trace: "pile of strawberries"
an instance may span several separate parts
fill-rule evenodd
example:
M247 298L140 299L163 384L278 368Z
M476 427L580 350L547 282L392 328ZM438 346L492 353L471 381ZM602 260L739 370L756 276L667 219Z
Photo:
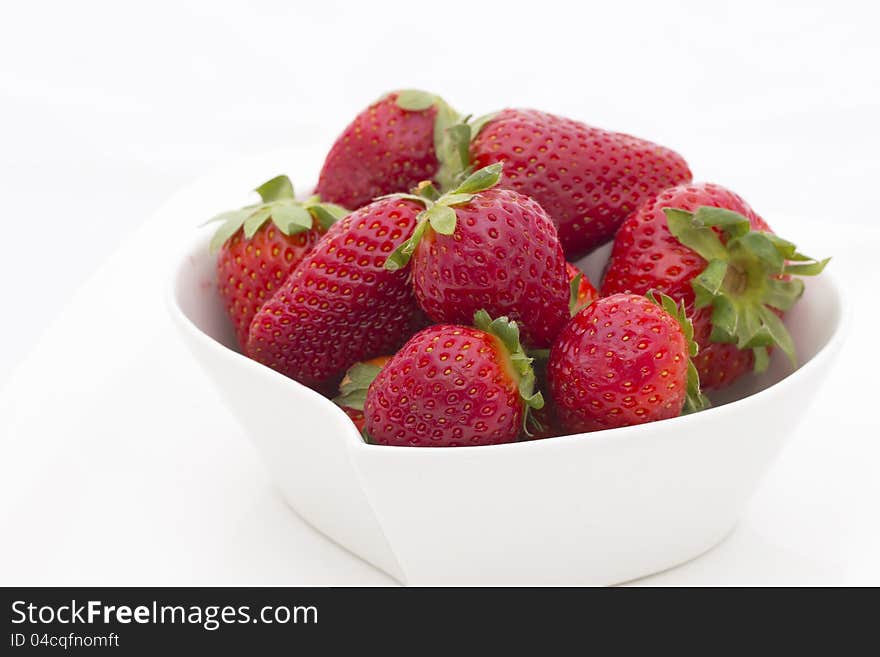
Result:
M299 201L286 175L257 187L262 203L224 214L211 246L218 251L218 286L244 354L328 396L333 396L371 443L405 446L463 446L496 444L593 431L666 419L705 408L709 402L700 389L720 389L750 372L766 369L771 349L778 348L794 362L796 349L782 319L805 289L799 276L820 274L826 263L803 255L781 237L738 195L714 183L693 183L687 162L675 152L647 141L534 110L508 109L476 119L461 115L433 93L407 90L388 94L356 116L327 154L314 197ZM613 239L613 250L598 291L572 262Z

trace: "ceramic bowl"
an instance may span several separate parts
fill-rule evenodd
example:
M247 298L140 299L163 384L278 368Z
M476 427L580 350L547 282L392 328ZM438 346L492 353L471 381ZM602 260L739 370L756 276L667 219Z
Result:
M807 283L805 295L786 320L799 350L800 366L793 372L783 357L775 355L766 374L749 377L713 398L715 407L697 414L634 427L499 446L435 449L367 445L344 413L328 399L240 354L216 291L214 261L207 249L208 235L203 231L177 264L170 290L170 309L181 335L259 451L290 506L317 530L403 583L421 585L604 585L627 581L686 562L717 544L732 530L759 481L787 440L795 434L799 417L823 383L841 340L843 311L840 293L829 272ZM609 253L606 247L580 263L595 282Z

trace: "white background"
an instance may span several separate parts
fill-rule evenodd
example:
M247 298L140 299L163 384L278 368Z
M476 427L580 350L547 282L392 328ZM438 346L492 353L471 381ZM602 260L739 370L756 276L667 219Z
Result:
M287 171L295 181L309 184L333 138L359 109L388 89L416 86L438 92L461 111L481 113L509 105L534 107L657 140L684 153L698 179L723 183L745 196L772 224L775 213L800 220L813 252L831 245L859 312L849 357L808 424L835 432L834 438L809 432L785 454L768 479L743 527L715 553L658 580L671 583L876 582L877 502L864 450L879 433L871 392L878 364L871 292L875 283L880 137L880 14L868 3L669 2L661 3L447 2L439 3L286 2L6 2L0 10L0 292L0 385L17 410L29 403L51 416L53 408L39 391L68 380L63 399L114 392L80 387L86 379L56 355L79 349L64 336L100 331L117 305L98 269L119 246L140 254L138 278L164 284L137 242L151 214L178 188L241 157L296 147L311 164L306 171ZM8 471L46 473L47 462L76 464L66 473L41 479L37 496L7 489L0 509L4 523L23 523L33 533L4 548L8 568L0 580L93 583L263 583L381 583L387 580L298 523L278 501L250 450L224 416L211 418L212 436L199 434L198 413L216 413L211 396L152 413L175 414L181 430L167 441L201 435L186 457L211 451L205 459L170 463L145 446L127 452L121 427L119 453L107 454L96 416L64 437L63 458L37 424L1 457ZM101 542L156 556L152 566L110 559L92 549ZM63 511L91 522L114 516L120 527L82 529L71 520L61 528L72 538L62 551L57 526ZM88 354L92 375L127 358L124 340L121 352ZM126 497L107 502L95 482L130 482ZM183 360L168 367L168 376L205 386ZM87 291L104 290L97 316L82 320ZM177 502L151 503L158 485L174 487ZM228 199L242 199L259 180L244 180ZM233 507L222 512L199 497L211 494ZM92 445L106 459L99 468L84 456ZM125 280L116 280L112 294L127 296ZM168 248L177 249L178 234L167 230ZM145 515L143 525L127 514L132 508Z

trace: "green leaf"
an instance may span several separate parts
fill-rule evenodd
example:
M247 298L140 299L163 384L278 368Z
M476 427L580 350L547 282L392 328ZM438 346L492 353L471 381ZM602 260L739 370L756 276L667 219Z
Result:
M228 221L233 216L240 216L242 224L252 209L256 208L258 206L248 206L238 210L224 212L217 215L199 225L199 227L203 227L213 223L223 222L224 223Z
M217 252L229 238L230 239L241 227L248 212L238 211L224 213L226 218L215 232L209 244L209 252L212 254Z
M523 431L526 436L531 437L535 434L529 429L533 429L536 433L543 431L544 427L543 423L531 412L531 409L527 408L526 418L524 418L523 427Z
M492 322L491 317L486 310L480 309L474 313L473 323L475 327L487 333Z
M769 354L766 347L758 347L753 349L754 363L753 370L757 373L765 372L769 364Z
M433 140L436 156L440 164L435 178L443 191L449 190L464 168L468 165L469 155L463 151L458 143L461 137L460 131L452 129L461 122L461 116L443 100L437 100L437 111L434 123Z
M406 266L410 261L413 250L409 246L409 240L399 246L389 255L384 264L384 268L389 271L396 271Z
M518 376L518 389L524 410L523 417L523 429L527 431L527 422L530 409L541 409L544 405L543 395L539 392L535 392L535 376L532 364L533 360L524 350L521 344L519 328L516 322L502 316L493 320L486 310L482 309L475 312L473 322L475 327L498 338L508 353L512 365Z
M762 296L761 301L765 304L782 311L788 311L802 295L804 290L804 282L798 279L783 280L772 278L767 280L767 286Z
M268 203L279 200L287 200L295 198L294 189L290 179L285 175L280 175L265 182L255 189L264 203Z
M322 202L317 204L320 209L329 213L337 221L349 215L350 211L346 208L337 204L326 202Z
M409 111L422 111L428 109L437 102L437 96L424 91L412 89L398 91L396 102L399 108Z
M420 195L408 193L392 193L389 194L378 196L373 199L375 201L379 200L395 198L395 199L410 200L427 205L428 198Z
M272 209L268 206L261 206L250 214L244 222L244 234L247 239L251 239L257 231L265 222L269 217L272 211Z
M769 346L772 342L771 337L764 329L760 314L760 309L756 309L753 304L744 304L739 308L738 329L735 334L737 338L737 347L740 349L764 346Z
M332 400L340 406L362 411L368 388L382 368L376 365L368 363L357 363L348 370L339 387L340 395Z
M432 181L421 181L414 191L423 203L425 199L432 202L437 201L441 196L441 194Z
M297 203L284 203L275 205L271 210L272 220L275 225L286 235L291 235L310 230L313 226L313 217L303 206Z
M498 163L492 164L478 170L471 175L455 189L453 193L460 194L470 194L479 192L491 188L499 182L503 168L503 163Z
M793 367L797 367L796 349L792 338L781 319L768 308L761 306L760 311L760 316L763 323L772 338L774 344L780 348L788 357Z
M709 227L719 227L731 237L738 237L750 232L750 224L748 219L742 215L736 212L727 209L708 206L700 206L694 215L694 219L701 225Z
M409 239L404 242L391 253L385 261L384 268L389 271L396 271L404 267L408 264L415 249L421 239L428 224L427 220L420 215L420 220Z
M694 333L692 321L687 315L686 309L683 301L677 304L672 298L665 294L650 289L645 296L653 303L660 307L677 321L687 342L688 348L687 392L685 401L682 410L682 414L693 413L707 408L710 404L708 398L701 392L699 374L692 360L698 353L699 347L693 339Z
M728 259L728 253L715 231L710 228L697 223L693 214L683 210L672 208L664 208L663 210L667 218L667 223L671 233L685 246L691 249L708 261Z
M516 322L508 319L506 316L501 316L493 320L486 310L482 309L475 312L474 319L474 325L481 330L492 334L499 338L508 350L513 360L521 359L526 360L530 363L531 359L526 355L520 344L520 334L518 326Z
M440 202L441 203L446 206L451 206L463 204L470 202L474 198L474 194L449 193L442 196Z
M457 123L447 128L444 135L443 148L447 157L449 162L453 165L454 169L459 171L468 166L470 158L469 150L471 135L471 130L468 125L461 123Z
M570 282L569 312L572 317L582 309L578 307L578 300L580 285L583 279L583 273L578 273Z
M791 242L780 237L772 233L761 231L774 245L782 257L786 260L798 259L799 260L803 258L796 250L796 246Z
M784 273L788 274L804 276L814 276L820 274L832 258L827 258L820 261L815 261L805 264L787 264L784 269Z
M545 361L549 359L550 354L551 350L548 348L540 348L538 349L530 349L527 351L527 355L534 360L540 360Z
M498 112L486 114L481 116L468 122L470 127L470 138L473 140L479 135L483 128L497 116Z
M755 257L763 263L769 268L769 273L780 273L785 265L784 259L774 243L768 238L766 234L758 231L751 231L728 244L728 248L732 253L740 249L744 249L749 252L750 256Z
M710 338L712 342L736 344L738 348L754 350L756 372L766 368L770 347L778 347L795 363L794 345L782 321L772 309L784 312L791 309L804 290L803 282L791 276L820 274L829 260L817 261L798 252L793 243L767 231L752 230L744 216L726 209L702 206L693 214L681 209L669 208L664 210L671 233L683 244L691 248L708 261L703 271L691 281L695 296L695 308L712 307L712 329ZM729 237L725 245L717 236L715 229L722 229Z
M711 402L702 392L700 388L699 374L692 360L688 365L687 376L687 392L685 402L682 411L682 415L698 412L711 407Z
M348 371L339 386L340 393L346 394L355 390L368 388L383 367L374 364L363 362L354 364Z
M736 342L736 336L738 325L738 310L733 301L727 296L719 295L713 299L712 306L712 327L711 340L714 342L720 342L729 343Z
M518 390L523 403L530 409L538 410L544 407L545 402L541 391L534 391L534 376L533 374L530 381L524 378L520 380Z
M325 230L329 229L334 223L348 215L349 211L345 207L330 203L316 203L307 206L307 210L311 213L321 226Z
M444 235L450 235L454 233L456 225L457 218L454 210L446 205L436 204L425 211L429 223L432 229L438 233Z
M694 214L686 210L675 208L667 207L662 209L667 219L667 223L674 237L693 225L694 218Z
M707 294L713 297L720 292L728 267L728 262L721 260L712 260L708 265L704 271L694 279L695 283L700 285Z
M332 400L335 403L340 407L363 411L367 392L366 388L361 390L356 390L352 392L339 395Z

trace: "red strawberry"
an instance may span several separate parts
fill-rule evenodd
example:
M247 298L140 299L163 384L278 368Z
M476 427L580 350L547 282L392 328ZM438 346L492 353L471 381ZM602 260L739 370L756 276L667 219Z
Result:
M552 348L548 368L549 391L556 404L562 426L569 432L586 432L644 423L678 416L684 410L690 411L702 409L706 403L699 391L699 379L689 357L697 351L692 339L693 330L682 306L677 308L671 298L665 296L660 300L632 295L617 294L599 299L580 311L564 329Z
M642 294L652 289L659 290L684 303L693 320L696 340L701 350L695 362L705 389L719 388L729 384L753 368L760 370L766 367L769 347L778 346L794 360L794 345L779 317L802 295L803 282L790 276L819 274L827 261L817 262L796 252L794 245L775 236L767 225L741 197L718 185L705 183L673 187L648 200L624 222L616 236L611 258L602 286L602 295L624 292Z
M306 385L328 392L339 381L346 369L357 362L392 352L425 322L413 294L408 268L392 272L384 268L385 259L412 234L422 206L406 199L389 198L374 202L349 215L332 226L321 241L303 260L272 299L261 308L252 322L246 352L248 356Z
M251 321L262 304L271 297L287 276L314 246L329 225L346 214L345 208L329 203L321 203L317 195L302 203L295 200L293 187L288 177L282 175L268 181L256 189L262 199L262 203L220 215L213 220L223 221L213 237L210 248L213 253L219 250L217 265L218 286L239 342L244 347Z
M566 263L566 269L570 284L574 289L571 290L571 309L573 314L591 303L600 296L597 291L583 272L576 266L570 263Z
M373 442L385 445L429 447L448 447L508 443L517 439L528 408L539 408L544 403L540 393L534 393L534 376L529 359L520 346L517 324L503 317L492 321L487 313L480 311L473 317L477 328L447 324L431 326L414 335L381 370L369 388L364 406L366 436Z
M488 189L499 180L502 165L496 164L474 173L457 188L439 197L429 188L421 188L428 195L406 197L422 202L426 207L411 238L390 257L387 265L391 270L406 263L412 253L412 269L415 292L421 306L432 320L439 323L467 323L477 310L484 309L493 316L504 315L520 324L524 342L533 347L548 347L568 319L569 288L566 265L553 223L539 205L529 198L510 190Z
M358 208L379 196L397 192L407 192L423 180L435 180L447 185L453 169L460 170L461 166L457 153L445 145L446 131L459 120L458 115L439 97L422 91L405 90L388 94L359 114L334 143L323 165L316 191L325 199L353 208Z
M684 159L672 150L625 134L606 131L568 119L533 110L507 109L491 117L481 119L473 124L474 138L470 147L472 166L479 168L495 162L505 162L505 179L502 185L534 198L556 222L563 249L568 259L576 259L611 239L621 222L646 198L672 185L691 180L691 173Z
M365 420L363 409L368 387L392 356L381 356L367 361L354 364L346 373L339 385L339 395L333 400L352 420L359 432L363 432Z

